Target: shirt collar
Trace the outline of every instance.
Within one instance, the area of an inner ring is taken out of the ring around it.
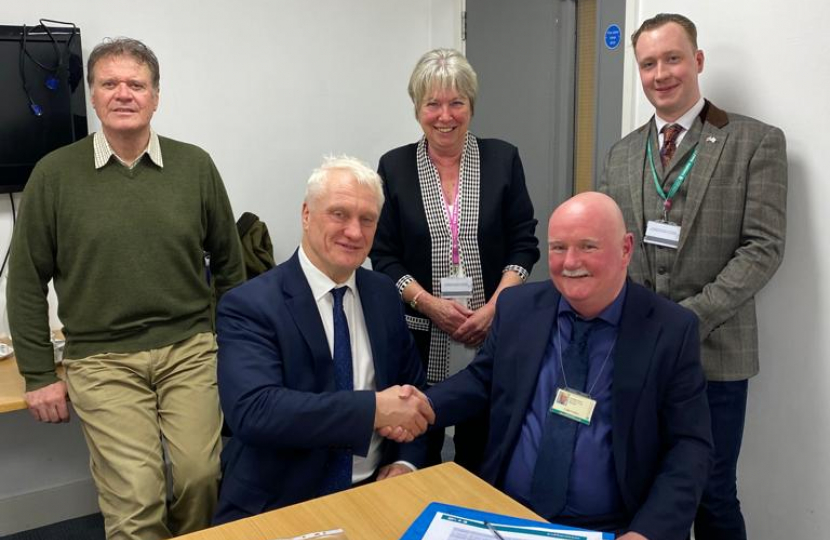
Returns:
[[[699,116],[705,104],[705,98],[701,97],[690,109],[674,122],[669,122],[659,117],[655,112],[655,121],[657,133],[660,133],[663,127],[668,124],[678,124],[683,127],[687,133],[692,127],[696,118]]]
[[[115,154],[102,131],[95,132],[93,141],[94,149],[95,168],[99,169],[105,166],[113,156],[125,166],[129,168],[133,168],[145,154],[149,155],[151,161],[161,168],[163,168],[163,163],[160,142],[157,134],[151,127],[149,141],[147,147],[132,164],[125,163],[120,157]]]
[[[622,309],[627,289],[627,279],[621,290],[618,294],[614,301],[596,316],[591,320],[601,320],[610,325],[616,327],[618,326],[622,315]],[[578,315],[568,302],[563,295],[560,297],[558,309],[558,317],[568,313],[572,314],[575,318]]]
[[[324,297],[330,293],[333,288],[345,285],[354,293],[356,292],[356,272],[353,271],[346,281],[338,284],[333,281],[312,263],[301,245],[299,248],[299,261],[303,272],[310,286],[315,302],[319,302]]]

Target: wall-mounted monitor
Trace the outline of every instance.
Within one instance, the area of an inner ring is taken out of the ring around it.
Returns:
[[[0,26],[0,193],[21,191],[37,161],[53,150],[85,137],[88,133],[86,111],[85,88],[80,29],[71,25],[54,26],[41,24],[28,26]]]

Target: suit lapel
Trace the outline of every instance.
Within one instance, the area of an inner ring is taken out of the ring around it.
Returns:
[[[313,297],[310,287],[299,263],[298,253],[296,251],[286,266],[286,277],[283,281],[283,292],[288,309],[312,354],[312,367],[321,390],[333,391],[335,388],[332,358],[327,339],[316,302]]]
[[[649,140],[650,128],[653,122],[653,120],[640,127],[635,136],[630,143],[628,149],[628,168],[629,190],[631,198],[632,209],[637,227],[636,238],[643,238],[645,234],[644,223],[643,200],[643,191],[644,187],[643,174],[645,162],[646,148],[646,144],[652,144]],[[659,158],[656,160],[659,165]]]
[[[552,330],[557,324],[556,317],[560,296],[552,284],[539,295],[524,319],[524,323],[516,325],[510,329],[516,333],[510,336],[511,341],[520,345],[516,349],[523,356],[511,359],[515,371],[512,379],[515,388],[507,390],[506,394],[515,396],[511,409],[510,417],[504,439],[507,442],[500,447],[506,451],[509,445],[512,453],[512,444],[517,438],[536,388],[541,367]]]
[[[653,306],[650,300],[644,293],[643,289],[629,281],[616,343],[617,351],[615,355],[612,391],[613,410],[612,415],[613,448],[616,468],[618,472],[627,471],[625,465],[627,458],[626,450],[628,439],[631,435],[633,419],[637,404],[652,364],[655,346],[660,336],[662,324],[652,317]]]
[[[652,185],[650,169],[646,172],[647,178],[644,178],[644,170],[649,167],[646,163],[646,144],[653,144],[649,137],[652,132],[651,127],[654,123],[652,118],[649,122],[642,126],[635,132],[635,136],[629,144],[627,160],[629,189],[631,200],[631,207],[637,231],[631,231],[639,243],[645,237],[645,226],[643,190]],[[635,250],[634,256],[641,259],[640,267],[649,269],[648,275],[651,275],[651,266],[647,251],[641,242],[639,248]],[[655,166],[660,166],[660,161],[658,156]]]
[[[697,141],[698,154],[695,163],[689,175],[686,199],[684,205],[681,233],[679,241],[678,252],[682,250],[685,242],[691,231],[714,171],[722,154],[728,135],[722,128],[728,121],[724,112],[707,102],[706,114],[702,124],[700,118],[695,121],[696,126],[700,126],[699,136],[692,141]],[[692,137],[685,137],[683,143]],[[691,149],[692,140],[687,150]]]
[[[369,271],[359,267],[356,274],[356,283],[361,304],[366,327],[370,343],[375,373],[375,383],[377,389],[384,389],[391,385],[388,367],[389,363],[386,359],[390,358],[390,352],[386,350],[386,345],[389,341],[386,337],[386,326],[382,308],[375,290],[365,284],[365,275]]]

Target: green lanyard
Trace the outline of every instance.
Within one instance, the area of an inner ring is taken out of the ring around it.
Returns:
[[[651,146],[647,141],[647,152],[654,182],[657,192],[664,201],[664,221],[668,221],[667,216],[668,212],[671,208],[672,204],[671,200],[684,182],[696,159],[698,150],[696,143],[692,153],[681,172],[671,187],[668,194],[665,193],[659,180],[654,163]]]

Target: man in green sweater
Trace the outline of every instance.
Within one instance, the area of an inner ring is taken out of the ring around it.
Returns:
[[[20,372],[26,380],[26,400],[33,417],[42,422],[68,422],[67,391],[82,425],[91,456],[91,466],[109,539],[162,539],[207,527],[212,516],[218,488],[221,416],[216,387],[212,299],[245,279],[241,251],[230,204],[219,174],[208,154],[197,147],[158,136],[149,125],[159,100],[159,66],[153,51],[137,40],[122,38],[98,44],[88,59],[88,77],[92,103],[103,130],[46,156],[36,166],[27,185],[14,235],[7,294],[9,318]],[[53,279],[66,340],[64,381],[56,377],[49,327],[47,285]],[[163,439],[172,469],[173,495],[167,509]],[[205,272],[205,253],[210,259],[210,279]]]

